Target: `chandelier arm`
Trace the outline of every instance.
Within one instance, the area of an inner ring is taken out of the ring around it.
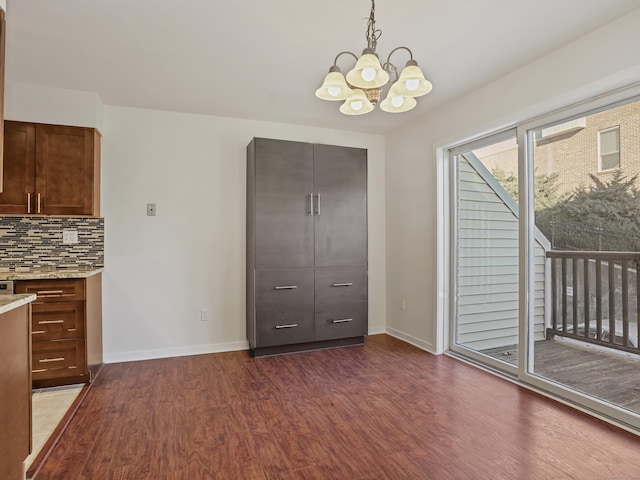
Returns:
[[[337,66],[337,62],[340,56],[347,54],[353,56],[357,63],[358,58],[355,54],[349,51],[344,51],[342,52],[341,52],[335,57],[333,65],[335,67]]]
[[[390,64],[390,59],[394,52],[395,53],[397,51],[402,49],[408,51],[410,56],[410,61],[414,60],[413,59],[413,55],[412,52],[409,48],[404,46],[400,46],[393,49],[389,54],[387,58],[387,60],[385,64]]]

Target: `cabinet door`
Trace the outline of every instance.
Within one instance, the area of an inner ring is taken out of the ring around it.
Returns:
[[[34,213],[35,197],[35,125],[26,123],[7,121],[4,124],[4,145],[3,190],[0,194],[0,214],[19,214]]]
[[[353,148],[325,145],[314,145],[314,174],[316,197],[315,234],[315,266],[366,266],[367,260],[367,150]]]
[[[313,191],[313,145],[305,143],[263,139],[255,139],[255,204],[248,207],[254,209],[255,227],[255,268],[313,267],[313,219],[310,202]]]
[[[51,125],[36,125],[36,213],[68,215],[93,215],[94,185],[94,163],[94,133],[92,129],[86,128]]]

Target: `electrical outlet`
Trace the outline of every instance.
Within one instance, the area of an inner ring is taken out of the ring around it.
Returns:
[[[208,321],[209,321],[209,313],[208,308],[202,308],[201,311],[201,321],[205,322]]]
[[[407,310],[406,309],[406,302],[405,298],[401,298],[400,301],[400,309],[403,311]]]
[[[62,243],[65,244],[77,244],[78,242],[78,234],[77,230],[64,230],[62,236]]]
[[[148,203],[147,206],[147,216],[156,216],[156,204],[154,203]]]

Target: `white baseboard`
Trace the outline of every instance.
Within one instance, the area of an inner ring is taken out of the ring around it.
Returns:
[[[155,359],[182,356],[216,353],[235,351],[248,350],[249,346],[247,341],[235,342],[177,347],[171,347],[160,349],[137,351],[110,353],[104,354],[104,364]]]
[[[410,335],[395,329],[388,327],[386,329],[386,333],[394,337],[404,341],[421,349],[433,354],[436,354],[436,349],[434,345],[430,342],[426,342],[422,340]]]

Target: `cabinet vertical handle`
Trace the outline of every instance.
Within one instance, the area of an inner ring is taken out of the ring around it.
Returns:
[[[320,194],[317,194],[317,204],[316,215],[320,216],[321,212],[321,199]]]
[[[31,213],[31,192],[27,193],[27,213]]]
[[[314,215],[313,202],[313,193],[310,193],[309,196],[309,214],[313,216]]]
[[[41,213],[41,195],[38,191],[37,196],[37,213]]]

